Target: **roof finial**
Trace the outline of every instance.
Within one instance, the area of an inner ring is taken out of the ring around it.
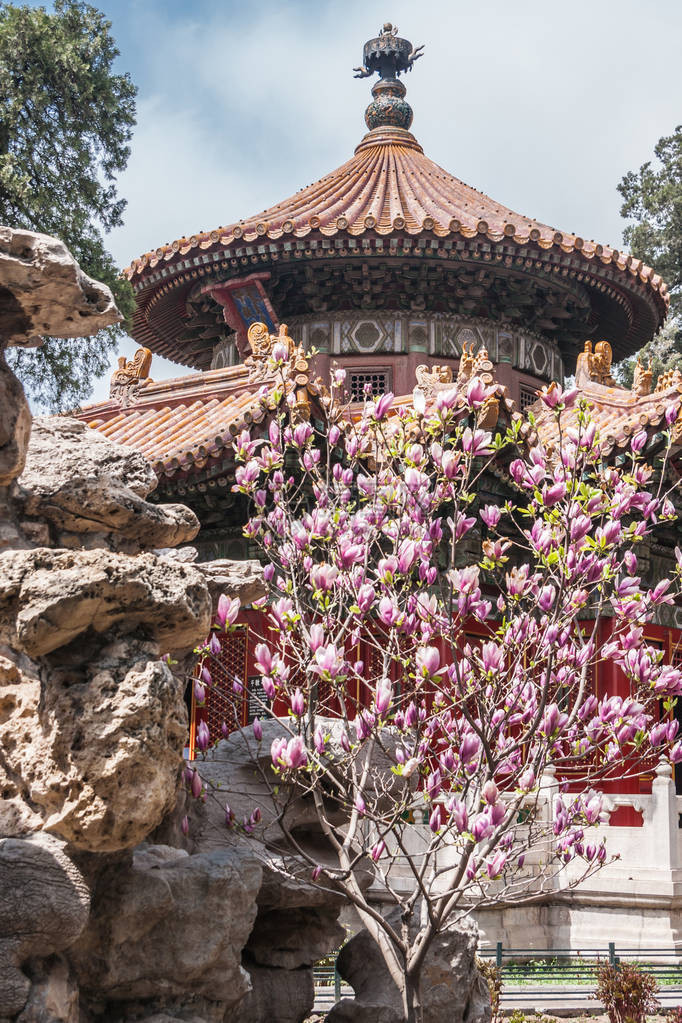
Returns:
[[[397,36],[398,28],[390,23],[385,23],[378,37],[368,41],[363,48],[363,66],[352,69],[356,72],[355,77],[364,78],[378,72],[380,79],[372,88],[373,101],[369,105],[365,114],[366,125],[371,129],[385,126],[402,128],[408,130],[412,122],[413,113],[411,108],[404,98],[406,91],[405,86],[398,81],[400,74],[409,71],[417,59],[422,56],[423,45],[414,48],[411,42]]]

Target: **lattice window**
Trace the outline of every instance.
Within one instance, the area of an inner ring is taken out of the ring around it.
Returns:
[[[361,372],[352,372],[348,373],[351,401],[362,402],[368,397],[376,397],[388,392],[390,388],[390,372],[386,370],[370,370]],[[371,389],[369,396],[366,392]]]
[[[528,385],[520,384],[519,401],[520,409],[523,410],[529,407],[536,402],[537,398],[536,389]]]
[[[671,655],[671,662],[674,667],[678,669],[682,668],[682,646],[675,645],[672,650]]]
[[[326,716],[334,716],[339,714],[339,705],[331,681],[324,679],[318,677],[313,684],[316,686],[317,700],[317,713]]]
[[[190,752],[194,756],[196,729],[202,720],[208,725],[211,743],[222,737],[222,727],[225,722],[230,733],[246,723],[246,702],[244,694],[235,693],[233,685],[236,676],[242,685],[246,684],[247,666],[248,627],[244,626],[227,633],[215,633],[221,644],[221,652],[218,657],[210,658],[206,662],[212,677],[212,686],[206,688],[206,698],[204,706],[196,706],[192,695],[192,720]]]

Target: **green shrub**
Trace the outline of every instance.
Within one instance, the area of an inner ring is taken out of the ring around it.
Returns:
[[[658,987],[656,980],[633,964],[625,963],[614,965],[604,963],[597,971],[598,982],[595,994],[602,1002],[607,1012],[610,1023],[646,1023],[646,1014],[655,1011],[660,1007],[655,997]]]
[[[500,1005],[502,988],[502,974],[500,969],[489,960],[483,959],[477,957],[477,966],[479,971],[487,985],[490,995],[490,1001],[492,1013],[491,1018],[491,1023],[501,1023],[502,1018]],[[523,1023],[522,1019],[516,1023]]]

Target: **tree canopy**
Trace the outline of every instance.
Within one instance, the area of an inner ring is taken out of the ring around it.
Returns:
[[[632,222],[624,229],[624,241],[634,256],[643,260],[661,274],[671,290],[670,317],[664,330],[640,353],[643,358],[652,359],[655,376],[662,372],[682,365],[682,124],[671,135],[661,138],[655,146],[655,166],[649,160],[635,172],[631,171],[624,176],[617,188],[623,199],[621,214]],[[625,383],[631,383],[636,358],[622,363],[621,380]]]
[[[135,306],[131,287],[122,277],[103,241],[103,233],[121,224],[126,201],[117,196],[115,178],[126,166],[135,118],[135,88],[128,74],[115,74],[112,67],[119,52],[110,33],[111,24],[99,10],[80,0],[54,0],[54,11],[0,2],[0,222],[57,236],[65,242],[84,270],[91,276],[110,285],[122,314],[129,318]],[[111,327],[89,340],[77,342],[49,339],[40,350],[12,352],[13,365],[37,404],[53,409],[71,408],[90,393],[92,380],[106,369],[109,354],[124,328]]]

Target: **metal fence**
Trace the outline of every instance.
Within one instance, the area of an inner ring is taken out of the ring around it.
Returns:
[[[479,951],[479,957],[494,960],[506,983],[522,983],[537,982],[555,984],[572,984],[593,981],[598,967],[606,962],[616,966],[623,961],[631,962],[663,983],[682,984],[682,954],[673,948],[646,948],[634,949],[617,947],[615,942],[609,942],[607,947],[572,949],[540,949],[506,948],[499,941],[495,947]]]

